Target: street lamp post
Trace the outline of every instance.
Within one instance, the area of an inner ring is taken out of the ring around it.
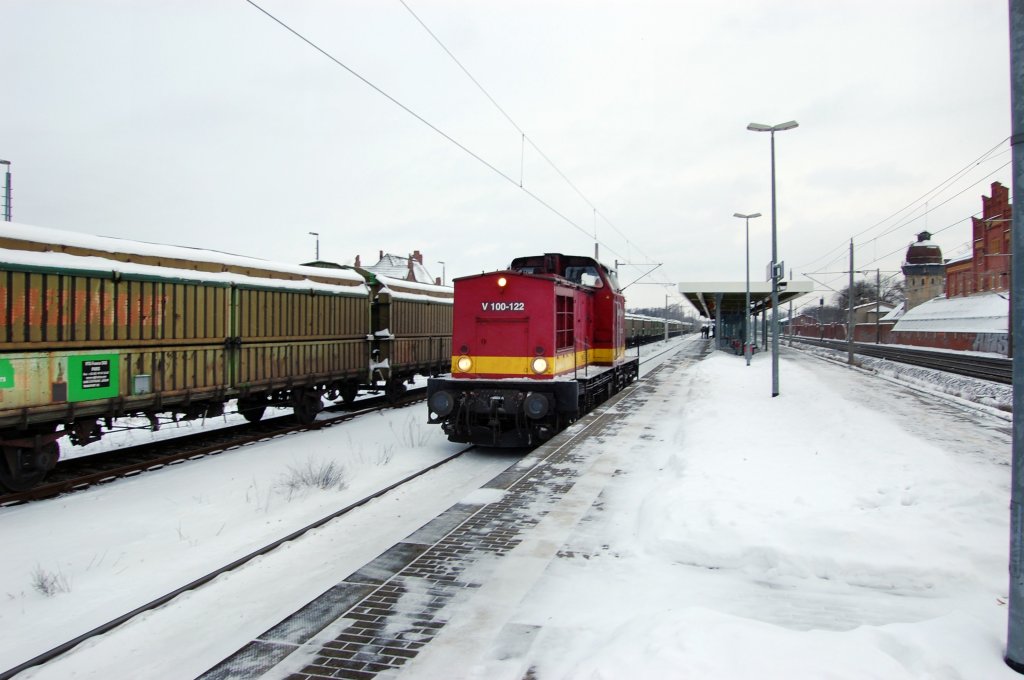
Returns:
[[[747,367],[751,364],[752,347],[752,343],[750,317],[750,294],[749,245],[749,219],[760,217],[761,213],[747,214],[741,214],[737,212],[734,217],[745,219],[746,225],[746,287],[744,325],[744,353]]]
[[[3,214],[3,220],[9,222],[12,220],[11,198],[11,174],[10,170],[11,162],[6,160],[0,160],[0,165],[6,166],[5,171]]]
[[[824,327],[823,314],[823,307],[824,299],[822,295],[819,302],[819,311],[818,320],[820,331],[820,340],[823,340]]]
[[[442,285],[446,285],[446,263],[443,261],[438,261],[436,262],[442,265]]]
[[[771,294],[772,304],[772,319],[771,323],[772,339],[772,398],[779,395],[778,333],[778,285],[780,273],[778,264],[777,247],[776,205],[774,135],[775,131],[783,131],[798,128],[798,123],[793,120],[773,126],[755,123],[750,123],[747,127],[748,131],[769,132],[771,137],[771,194],[772,216],[772,248],[771,271],[772,290]]]
[[[315,257],[316,261],[319,261],[319,232],[309,232],[308,231],[309,235],[313,235],[316,239],[315,252]]]
[[[664,341],[668,342],[669,338],[669,295],[667,292],[665,295],[664,328]]]

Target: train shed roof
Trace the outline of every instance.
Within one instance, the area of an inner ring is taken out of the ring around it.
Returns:
[[[746,282],[710,282],[678,283],[678,290],[697,310],[701,315],[710,319],[717,318],[718,312],[733,312],[742,313],[745,306],[747,286]],[[758,313],[771,307],[771,282],[753,280],[750,284],[750,313]],[[814,292],[813,283],[809,281],[780,281],[779,299],[780,305],[799,297]]]

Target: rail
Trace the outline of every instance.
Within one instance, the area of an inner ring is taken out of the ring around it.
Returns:
[[[914,349],[881,344],[861,343],[854,343],[854,353],[888,360],[1006,384],[1012,384],[1012,360],[1008,358],[921,349]],[[846,352],[849,343],[842,341],[821,340],[793,335],[792,341]]]
[[[155,470],[187,460],[194,460],[281,436],[307,430],[319,429],[388,407],[409,405],[425,399],[425,388],[405,392],[395,404],[380,396],[359,402],[363,408],[349,410],[343,405],[327,406],[325,412],[337,409],[341,412],[306,425],[296,424],[294,416],[288,415],[263,420],[257,423],[242,424],[172,437],[162,440],[71,459],[60,462],[49,478],[37,486],[21,492],[6,492],[0,486],[0,507],[53,497],[68,492],[82,490],[91,486]]]
[[[310,524],[268,544],[173,591],[155,599],[139,607],[28,660],[13,668],[0,672],[0,680],[7,680],[28,669],[55,659],[87,640],[104,634],[114,629],[145,612],[151,611],[167,603],[182,594],[205,585],[219,576],[239,568],[254,559],[267,554],[286,543],[301,537],[307,533],[328,523],[375,499],[379,498],[427,473],[444,465],[472,450],[476,446],[469,446],[431,465],[412,473],[401,479]]]

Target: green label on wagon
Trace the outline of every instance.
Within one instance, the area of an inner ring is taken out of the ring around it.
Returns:
[[[13,365],[10,360],[4,359],[0,359],[0,390],[5,389],[13,389],[15,386],[15,373]]]
[[[103,354],[101,355],[85,355],[68,357],[68,401],[74,402],[115,397],[119,396],[119,356],[115,354]]]

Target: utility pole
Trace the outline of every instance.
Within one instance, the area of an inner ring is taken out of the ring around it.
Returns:
[[[669,311],[669,296],[666,292],[665,297],[664,327],[664,340],[667,342],[669,338],[669,321],[668,317]]]
[[[824,300],[823,295],[819,302],[819,312],[818,319],[820,332],[820,336],[819,340],[823,340],[824,330],[823,310]]]
[[[850,251],[849,256],[850,260],[848,298],[848,330],[847,334],[848,350],[848,365],[854,365],[854,331],[855,329],[854,316],[854,248],[853,240],[851,237],[850,244]]]
[[[788,328],[789,340],[789,346],[792,347],[793,343],[793,303],[790,299],[789,306],[788,322],[787,324]]]
[[[1011,473],[1008,629],[1005,662],[1018,673],[1024,673],[1024,359],[1022,355],[1024,338],[1024,235],[1024,221],[1019,210],[1014,210],[1012,227],[1011,300],[1011,335],[1013,346],[1013,409]],[[1024,199],[1024,0],[1009,0],[1011,103],[1012,188],[1014,205],[1021,206]]]
[[[880,344],[880,269],[876,268],[876,344]]]
[[[3,220],[8,222],[12,221],[12,209],[11,205],[12,195],[12,176],[10,170],[11,162],[6,160],[0,160],[0,165],[5,166],[4,200],[3,205]]]

